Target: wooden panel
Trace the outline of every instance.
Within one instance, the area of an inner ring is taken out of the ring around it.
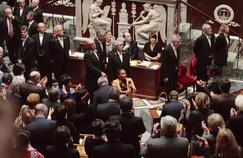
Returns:
[[[160,63],[153,62],[147,67],[135,66],[131,66],[131,77],[133,80],[137,89],[135,96],[148,98],[149,99],[157,99],[158,95],[159,95],[160,83]],[[150,68],[154,65],[158,65],[159,67],[156,69],[154,69]]]
[[[77,84],[79,83],[84,84],[85,82],[85,64],[83,60],[81,59],[74,58],[70,57],[70,75],[72,79],[73,84]]]

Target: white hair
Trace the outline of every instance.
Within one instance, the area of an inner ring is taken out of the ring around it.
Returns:
[[[99,86],[108,85],[108,81],[107,77],[102,77],[104,76],[100,77],[99,77],[97,81],[98,85]]]
[[[171,116],[167,115],[164,117],[162,117],[160,123],[163,134],[165,136],[171,137],[176,135],[177,122],[176,118],[175,118]]]
[[[243,95],[238,95],[235,99],[235,104],[238,109],[238,110],[243,111]]]
[[[172,39],[172,41],[176,41],[181,40],[181,37],[177,34],[173,34]]]

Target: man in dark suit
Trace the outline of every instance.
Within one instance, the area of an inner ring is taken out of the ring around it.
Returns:
[[[4,42],[4,41],[6,42],[6,46],[8,50],[8,53],[11,63],[13,63],[13,64],[17,62],[17,51],[15,50],[18,50],[20,34],[19,26],[19,22],[17,18],[14,18],[11,8],[6,8],[5,11],[5,18],[0,21],[0,35],[1,33],[0,40],[0,44],[3,48]]]
[[[109,101],[107,103],[99,104],[97,106],[95,112],[95,118],[97,118],[103,120],[105,122],[111,117],[109,116],[118,115],[120,114],[120,104],[117,102],[119,102],[119,98],[120,92],[116,89],[118,88],[112,87],[109,91],[108,95]]]
[[[193,50],[197,60],[197,65],[196,70],[197,78],[198,80],[207,81],[208,79],[207,70],[207,66],[212,64],[212,59],[214,51],[215,43],[215,37],[212,31],[212,29],[210,25],[206,23],[202,25],[202,28],[203,34],[199,37],[195,41]]]
[[[52,79],[51,72],[52,74],[51,67],[51,62],[49,48],[50,41],[52,38],[52,34],[48,33],[45,32],[45,24],[43,23],[39,23],[38,26],[38,33],[37,33],[32,36],[35,42],[36,48],[36,57],[38,64],[38,69],[40,72],[42,78],[46,76],[47,76],[48,80],[47,86],[50,87],[52,83]]]
[[[161,63],[161,84],[164,85],[165,90],[168,95],[171,90],[175,90],[177,85],[178,75],[178,66],[180,53],[179,52],[179,47],[181,44],[181,37],[178,35],[173,35],[172,39],[172,43],[166,46],[162,52]]]
[[[141,136],[146,130],[143,121],[144,120],[140,117],[134,116],[134,113],[132,112],[133,108],[133,105],[132,98],[125,96],[119,100],[121,111],[122,109],[122,114],[119,116],[115,116],[111,117],[111,120],[116,120],[118,119],[121,124],[122,129],[121,132],[120,138],[121,142],[134,146],[136,155],[136,158],[141,157],[139,156],[140,150],[140,140]]]
[[[177,126],[177,120],[173,117],[168,115],[166,116],[161,118],[160,127],[161,125],[160,130],[161,134],[160,138],[152,138],[147,141],[147,145],[144,158],[162,158],[160,157],[167,158],[188,158],[188,147],[189,143],[187,138],[182,138],[184,137],[177,136],[176,130]],[[157,131],[156,131],[156,132],[160,133]]]
[[[223,117],[225,122],[229,122],[228,121],[230,117],[230,109],[235,106],[234,105],[235,96],[234,95],[229,93],[230,87],[231,87],[231,83],[229,79],[227,78],[221,78],[220,80],[219,78],[218,85],[219,89],[221,92],[221,94],[213,95],[212,98],[210,106],[214,111],[214,112],[219,114]]]
[[[97,53],[97,55],[98,53],[101,59],[102,69],[105,72],[107,68],[107,57],[108,59],[106,52],[106,45],[105,41],[106,31],[102,29],[98,29],[96,33],[96,37],[97,36],[94,40],[96,45]]]
[[[91,49],[85,53],[84,58],[85,65],[86,69],[85,80],[85,85],[88,91],[91,95],[91,99],[93,96],[92,97],[93,93],[97,88],[98,90],[98,86],[97,82],[98,78],[102,76],[106,76],[106,75],[102,70],[102,60],[99,54],[97,53],[95,41],[93,40],[91,40],[90,43]]]
[[[19,88],[19,92],[23,103],[26,104],[26,99],[30,93],[38,93],[42,99],[45,95],[45,87],[38,86],[37,84],[39,84],[41,79],[40,77],[40,73],[37,71],[32,71],[29,76],[29,80],[25,83],[20,85]]]
[[[109,85],[108,86],[108,81],[107,77],[99,77],[97,81],[98,83],[99,88],[98,89],[94,91],[93,96],[93,106],[95,107],[99,104],[107,103],[108,101],[108,94],[110,90],[113,87]]]
[[[242,136],[243,130],[243,125],[242,127],[243,121],[243,95],[238,95],[235,99],[236,110],[231,109],[231,117],[228,122],[226,127],[230,129],[233,133],[239,146],[243,146],[243,134]]]
[[[18,3],[19,4],[15,6],[14,9],[13,15],[20,20],[20,25],[23,25],[26,20],[26,15],[28,14],[29,8],[25,3],[25,0],[19,0]]]
[[[31,38],[28,34],[28,30],[27,26],[23,25],[21,28],[21,40],[18,53],[18,62],[22,62],[25,66],[25,76],[27,80],[28,78],[28,76],[31,71],[35,68],[35,58],[36,52],[35,42],[32,37]]]
[[[34,19],[37,23],[44,22],[43,17],[43,11],[39,6],[39,0],[32,0],[30,9],[28,9],[34,11]]]
[[[55,131],[56,125],[56,121],[47,119],[48,113],[48,107],[44,104],[37,104],[35,107],[35,109],[36,117],[34,121],[27,125],[23,128],[31,133],[31,137],[30,141],[32,146],[40,152],[45,155],[46,153],[46,146],[49,145],[53,144],[52,139],[53,132]]]
[[[119,140],[119,136],[121,131],[121,126],[119,122],[107,122],[105,125],[105,133],[108,140],[108,141],[106,144],[98,146],[93,149],[93,153],[91,157],[92,158],[135,158],[135,152],[134,147],[128,144],[121,143]]]
[[[169,95],[169,102],[165,103],[162,110],[161,117],[163,117],[167,115],[173,116],[174,117],[178,120],[179,120],[181,113],[182,109],[184,108],[182,103],[178,101],[178,95],[179,95],[177,91],[173,90],[172,90]]]
[[[128,53],[123,51],[123,41],[118,40],[116,41],[115,42],[115,50],[111,51],[108,56],[108,64],[107,68],[108,72],[108,78],[110,82],[111,82],[118,77],[117,75],[119,70],[124,68],[127,73],[129,77],[130,67],[130,58]]]
[[[131,34],[128,32],[126,32],[126,34],[125,32],[123,36],[124,40],[124,45],[123,50],[129,54],[131,60],[139,59],[139,49],[137,45],[137,42],[133,41],[132,42]]]
[[[29,32],[29,34],[31,37],[35,34],[38,33],[38,25],[36,21],[34,19],[34,12],[32,11],[28,11],[28,14],[26,16],[26,20],[25,24],[28,28]]]
[[[69,74],[69,57],[70,41],[69,37],[64,35],[64,31],[62,25],[57,25],[54,27],[54,31],[55,37],[50,40],[49,49],[51,59],[53,63],[53,71],[56,79],[60,84],[60,77],[65,74]]]

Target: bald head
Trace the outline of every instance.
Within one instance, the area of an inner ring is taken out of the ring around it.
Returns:
[[[41,22],[42,23],[38,23],[38,32],[40,33],[44,33],[45,31],[45,24]]]

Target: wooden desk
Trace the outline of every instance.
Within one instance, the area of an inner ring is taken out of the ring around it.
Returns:
[[[138,65],[138,61],[132,61],[131,64],[131,68],[130,75],[134,82],[137,89],[135,96],[140,97],[142,97],[150,99],[157,99],[159,94],[160,86],[160,70],[161,64],[157,62],[151,62],[147,67]]]
[[[70,63],[70,75],[72,79],[72,83],[74,84],[78,84],[79,83],[84,84],[85,82],[85,64],[83,59],[84,53],[79,53],[81,54],[77,54],[81,56],[75,56],[75,54],[70,55],[69,59]]]

